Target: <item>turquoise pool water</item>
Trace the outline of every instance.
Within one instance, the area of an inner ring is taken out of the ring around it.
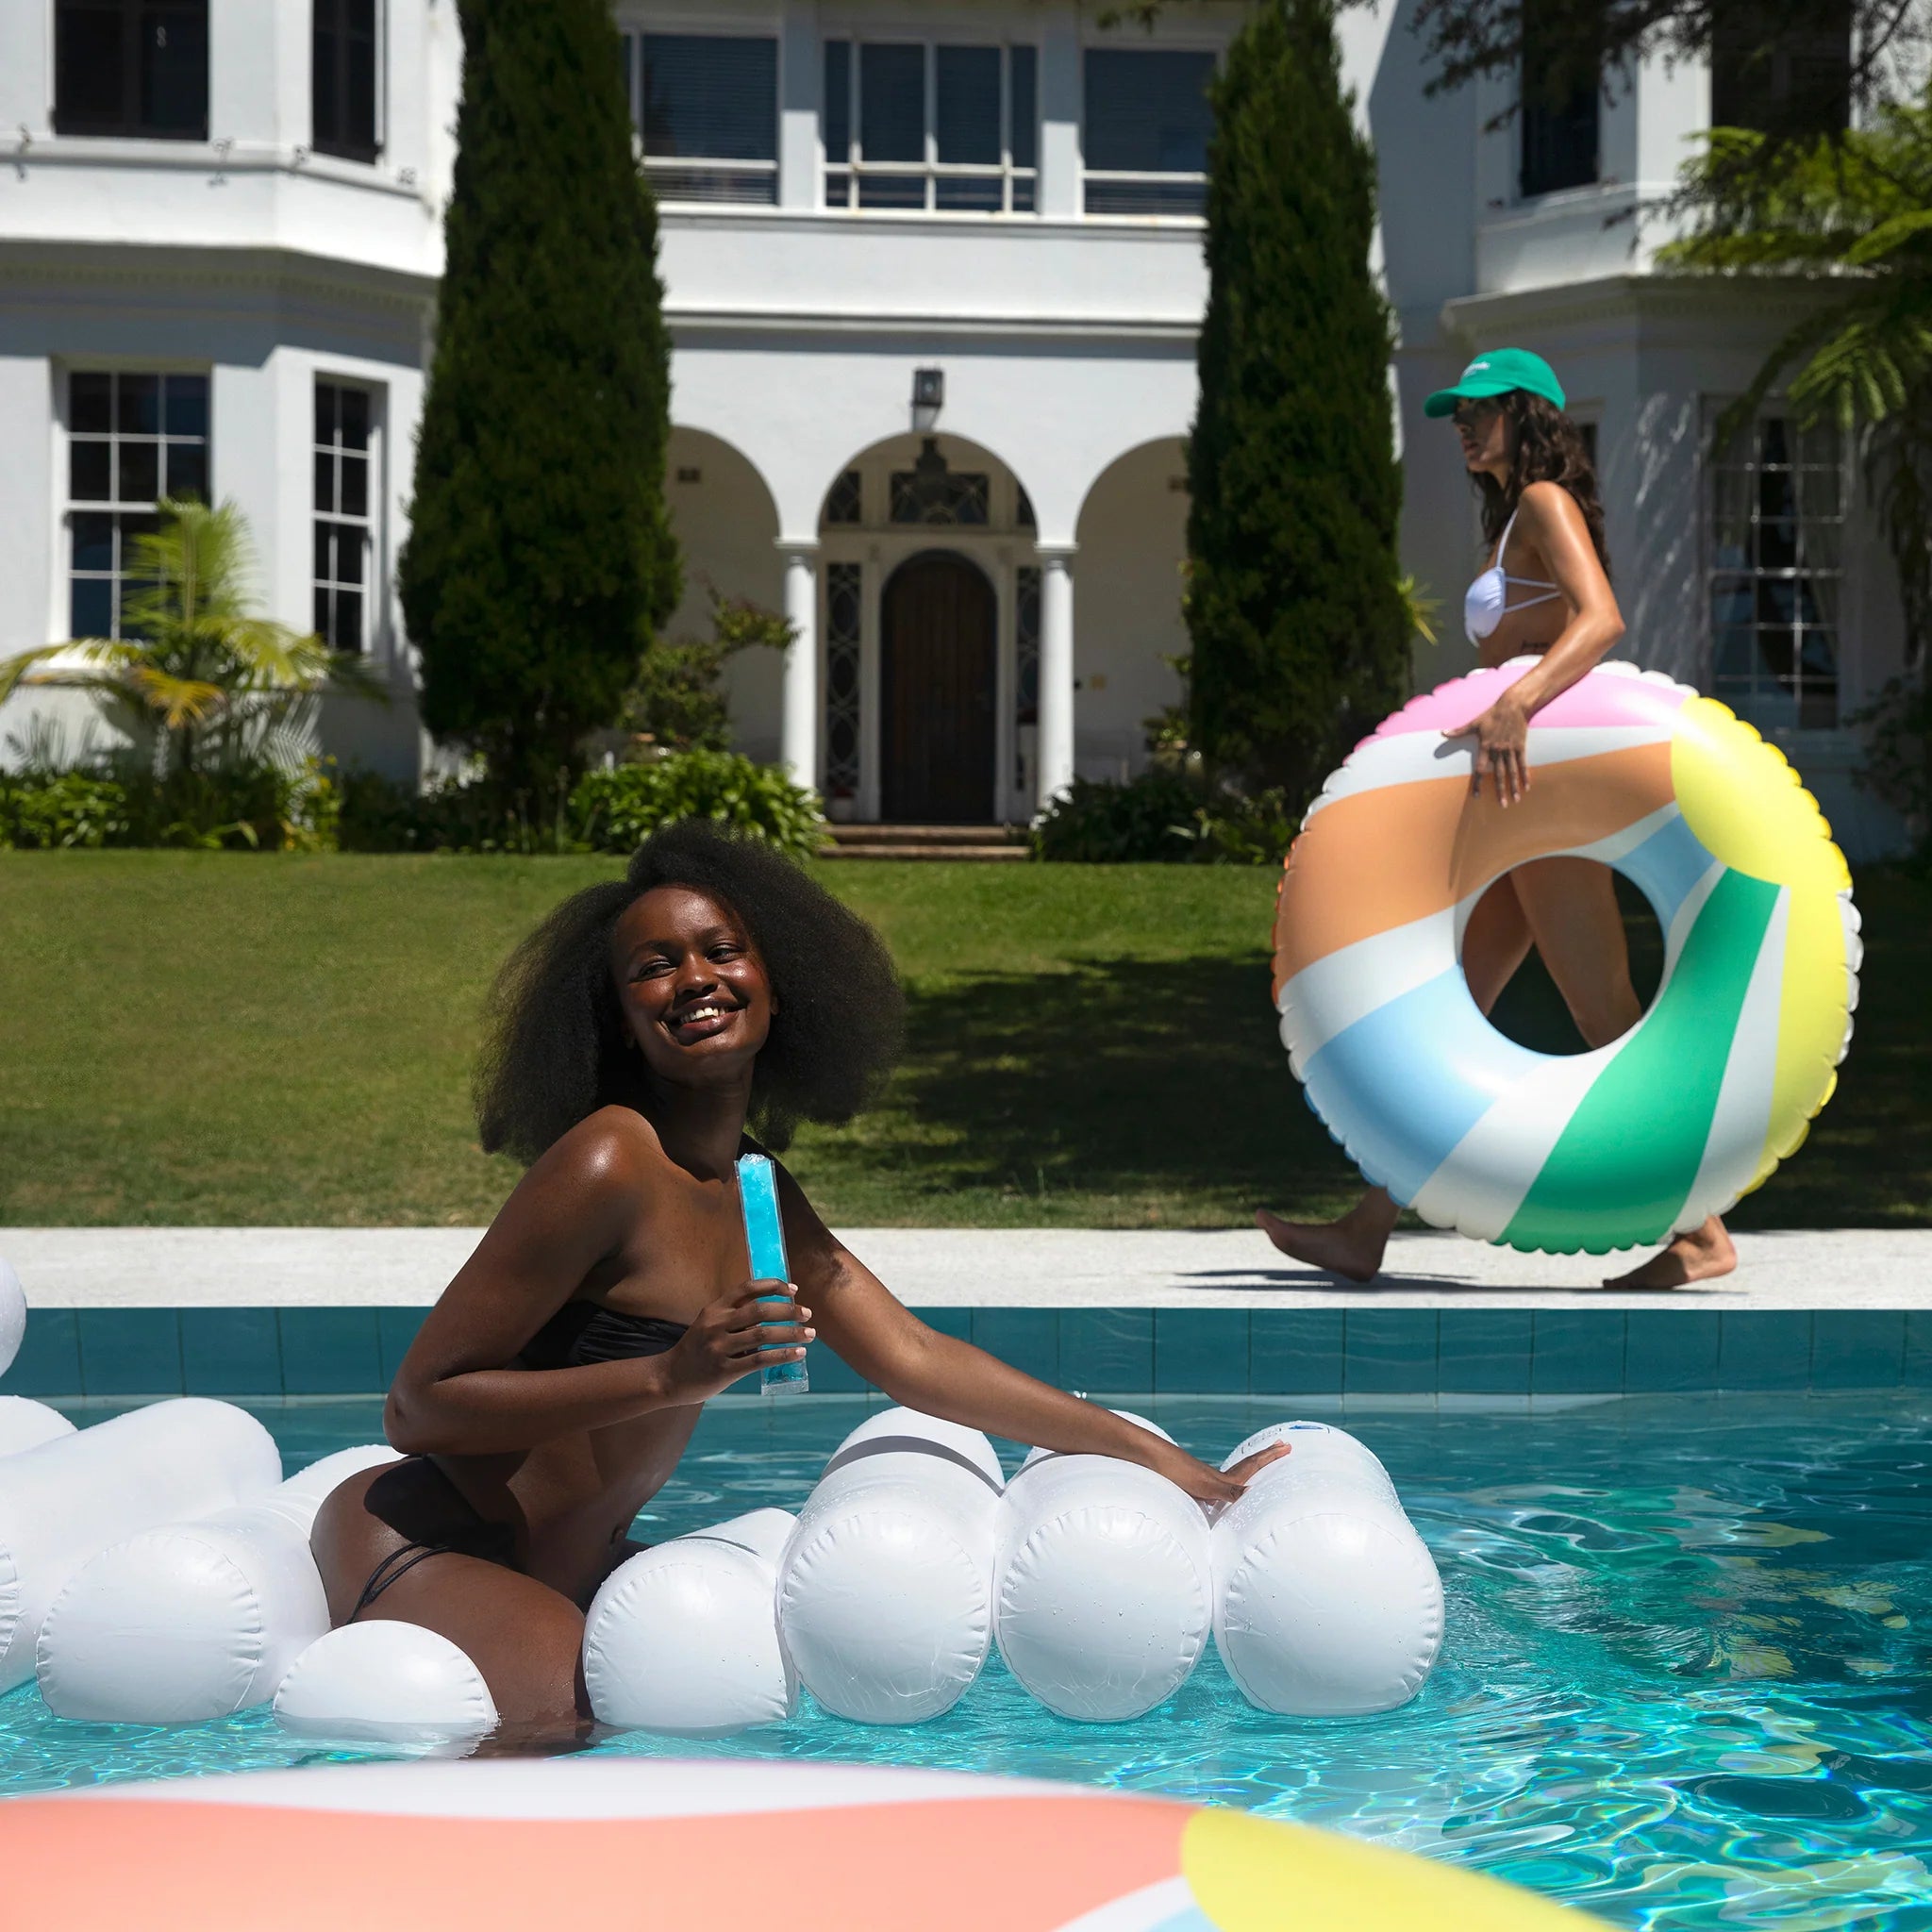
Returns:
[[[1028,1699],[996,1661],[953,1713],[915,1730],[868,1730],[807,1708],[787,1727],[702,1748],[624,1735],[597,1747],[614,1753],[862,1759],[1043,1776],[1228,1804],[1341,1830],[1501,1875],[1646,1932],[1749,1928],[1932,1931],[1932,1397],[1632,1398],[1548,1413],[1350,1412],[1344,1421],[1384,1458],[1444,1574],[1449,1617],[1444,1658],[1414,1706],[1373,1721],[1270,1718],[1244,1706],[1211,1655],[1171,1702],[1134,1725],[1088,1728],[1054,1717]],[[265,1711],[178,1731],[61,1724],[48,1716],[31,1685],[0,1700],[0,1792],[312,1761],[318,1754],[282,1740]],[[833,1401],[716,1406],[640,1533],[657,1541],[764,1501],[795,1506],[858,1407]],[[1138,1403],[1198,1453],[1214,1456],[1284,1409],[1277,1399]],[[264,1408],[291,1464],[375,1432],[373,1403]]]

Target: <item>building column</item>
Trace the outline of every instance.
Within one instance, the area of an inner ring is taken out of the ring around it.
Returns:
[[[817,629],[819,544],[815,541],[780,541],[785,566],[784,616],[794,633],[785,658],[782,691],[781,760],[795,785],[817,788],[820,715]]]
[[[816,0],[786,0],[780,11],[779,76],[778,205],[787,209],[810,211],[822,207],[822,172],[821,118],[824,65]]]
[[[1043,811],[1071,786],[1074,774],[1074,595],[1071,566],[1074,544],[1038,546],[1041,581],[1036,770],[1038,809]]]

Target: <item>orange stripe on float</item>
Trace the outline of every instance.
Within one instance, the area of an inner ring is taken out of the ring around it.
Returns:
[[[1452,907],[1516,865],[1609,837],[1672,801],[1671,745],[1661,741],[1537,768],[1526,801],[1504,810],[1490,789],[1473,798],[1466,776],[1424,779],[1337,799],[1314,817],[1290,854],[1277,905],[1274,972],[1276,992],[1303,968],[1341,948]]]
[[[8,1932],[199,1932],[215,1925],[302,1932],[522,1932],[557,1923],[727,1931],[781,1924],[797,1932],[884,1932],[916,1924],[925,1932],[1046,1932],[1085,1911],[1180,1874],[1180,1840],[1191,1808],[1150,1799],[918,1801],[847,1808],[659,1819],[568,1821],[403,1816],[135,1799],[14,1799],[0,1807],[0,1862]]]

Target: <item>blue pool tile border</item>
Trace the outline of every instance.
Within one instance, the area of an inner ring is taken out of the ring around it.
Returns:
[[[1932,1389],[1932,1311],[1508,1308],[1058,1308],[986,1307],[919,1309],[938,1331],[972,1341],[1040,1377],[1080,1391],[1335,1397],[1407,1401],[1441,1395],[1510,1398],[1679,1391],[1808,1392]],[[18,1358],[0,1381],[0,1393],[60,1399],[172,1395],[295,1397],[370,1394],[384,1391],[427,1312],[419,1307],[36,1310]],[[813,1349],[809,1368],[815,1393],[859,1394],[868,1385],[826,1349]]]

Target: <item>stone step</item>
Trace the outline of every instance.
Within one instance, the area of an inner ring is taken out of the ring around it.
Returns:
[[[1030,856],[1024,828],[1005,825],[916,825],[883,824],[833,824],[829,828],[832,841],[824,857],[858,859],[941,859],[1005,861],[1024,860]]]

